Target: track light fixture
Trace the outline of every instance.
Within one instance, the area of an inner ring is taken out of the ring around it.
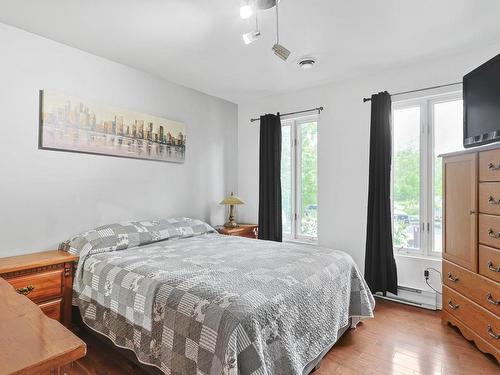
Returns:
[[[259,28],[257,12],[255,15],[255,30],[244,34],[242,36],[244,43],[248,45],[248,44],[252,43],[257,40],[260,36],[261,34]]]
[[[291,52],[286,48],[282,45],[280,44],[279,37],[279,5],[278,7],[279,1],[277,1],[276,4],[276,36],[277,40],[275,45],[271,48],[277,57],[281,58],[285,62],[288,58]]]
[[[253,32],[246,33],[242,35],[242,36],[244,43],[248,45],[249,44],[257,40],[260,36],[261,35],[259,31],[251,31]]]
[[[240,17],[243,19],[248,19],[255,11],[255,17],[256,25],[255,30],[241,35],[245,44],[250,44],[257,40],[261,35],[258,24],[257,11],[271,8],[275,5],[276,9],[276,42],[272,48],[274,54],[284,61],[286,62],[291,53],[287,48],[280,44],[279,35],[279,5],[280,0],[245,0],[240,9]]]

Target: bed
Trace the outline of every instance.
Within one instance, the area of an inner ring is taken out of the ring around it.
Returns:
[[[112,341],[116,347],[133,350],[138,361],[171,375],[206,374],[251,375],[301,375],[309,372],[334,344],[352,320],[373,317],[374,300],[364,280],[351,257],[343,252],[310,245],[289,244],[219,235],[207,224],[199,220],[177,218],[155,221],[128,222],[108,225],[77,235],[63,245],[66,250],[80,257],[75,273],[73,302],[78,308],[85,326]]]

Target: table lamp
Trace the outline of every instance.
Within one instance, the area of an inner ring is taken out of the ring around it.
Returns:
[[[229,205],[230,208],[228,221],[224,224],[224,227],[229,228],[235,228],[240,226],[235,222],[234,217],[234,205],[240,205],[245,203],[237,196],[235,196],[232,191],[231,194],[223,199],[220,203],[222,205]]]

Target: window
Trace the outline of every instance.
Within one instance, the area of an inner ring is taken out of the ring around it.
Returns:
[[[396,102],[393,105],[393,147],[392,182],[393,240],[396,253],[440,256],[442,251],[442,162],[438,155],[463,149],[463,105],[461,93],[456,93],[413,100]]]
[[[282,121],[282,154],[281,169],[283,238],[289,240],[305,240],[314,241],[317,237],[317,212],[318,208],[317,199],[317,121],[316,116],[298,119]]]

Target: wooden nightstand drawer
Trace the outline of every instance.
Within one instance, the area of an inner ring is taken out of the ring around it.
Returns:
[[[38,305],[45,315],[49,317],[58,321],[62,320],[61,319],[61,307],[62,299],[58,299],[56,300],[43,303],[42,303]]]
[[[42,302],[62,296],[62,289],[63,269],[59,269],[52,271],[39,273],[13,278],[6,280],[15,288],[18,293],[25,295],[33,301],[36,302]]]

